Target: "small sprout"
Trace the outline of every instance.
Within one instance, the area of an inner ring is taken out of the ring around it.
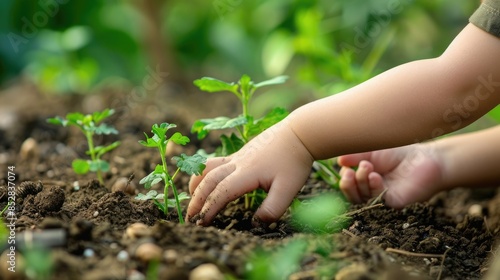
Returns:
[[[235,118],[231,118],[222,116],[211,119],[201,119],[194,122],[191,131],[197,133],[198,140],[206,137],[210,131],[226,129],[235,129],[238,134],[232,133],[229,136],[225,135],[220,135],[221,146],[215,152],[215,156],[226,156],[236,152],[240,149],[251,139],[273,125],[285,118],[289,114],[284,108],[275,108],[261,118],[256,118],[249,114],[249,103],[257,89],[266,86],[281,84],[287,80],[288,76],[279,76],[269,80],[258,83],[254,83],[248,75],[243,75],[237,83],[229,83],[208,77],[204,77],[193,82],[200,89],[209,93],[227,91],[233,93],[240,101],[242,108],[242,114]],[[252,193],[245,195],[245,208],[252,208],[258,204],[257,200],[266,195],[262,190],[257,190]]]
[[[118,131],[113,127],[101,122],[113,114],[114,110],[110,109],[106,109],[101,112],[95,112],[91,114],[84,115],[78,112],[66,114],[66,118],[58,117],[46,119],[48,122],[55,125],[60,125],[65,127],[69,125],[77,127],[85,135],[88,145],[88,151],[85,153],[90,156],[90,160],[86,159],[75,159],[72,163],[73,170],[78,174],[85,174],[89,172],[96,172],[99,182],[103,184],[102,172],[107,172],[110,168],[109,163],[101,158],[104,154],[116,148],[120,145],[119,141],[114,142],[106,146],[94,146],[93,135],[101,135],[118,134]]]
[[[155,169],[148,175],[140,180],[139,184],[144,184],[145,188],[149,189],[154,185],[162,181],[164,182],[164,192],[159,195],[154,189],[145,194],[138,194],[135,199],[142,200],[152,200],[157,207],[166,215],[169,207],[176,207],[178,214],[180,224],[184,223],[179,201],[190,199],[186,192],[178,194],[177,189],[174,184],[174,179],[180,170],[190,175],[201,175],[205,167],[206,158],[198,154],[191,156],[183,154],[172,158],[177,162],[177,169],[172,176],[168,172],[166,157],[166,150],[167,144],[171,141],[176,144],[181,145],[185,145],[190,141],[188,137],[184,136],[179,132],[176,132],[168,138],[166,134],[168,130],[177,126],[174,124],[162,123],[161,125],[155,124],[152,127],[153,136],[151,138],[145,133],[146,139],[138,142],[145,147],[157,148],[160,154],[162,164],[158,164]],[[168,188],[171,186],[174,198],[168,200]],[[163,199],[163,203],[159,202]]]

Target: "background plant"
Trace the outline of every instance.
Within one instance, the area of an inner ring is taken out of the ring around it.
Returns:
[[[78,174],[87,174],[89,171],[97,173],[97,177],[101,184],[103,183],[102,172],[109,172],[110,166],[106,160],[100,159],[103,155],[119,146],[120,142],[116,141],[106,146],[94,146],[94,135],[101,135],[118,134],[118,131],[113,127],[107,124],[103,123],[103,121],[114,113],[114,109],[106,109],[101,112],[93,112],[95,113],[85,115],[78,112],[66,114],[66,118],[58,117],[46,119],[48,122],[55,125],[60,125],[64,127],[69,126],[77,127],[85,136],[88,144],[88,151],[85,153],[90,156],[90,160],[82,159],[75,159],[72,163],[73,170]]]
[[[146,195],[140,193],[135,199],[144,200],[152,200],[159,209],[167,216],[169,207],[176,207],[179,218],[179,222],[183,225],[184,221],[181,209],[180,201],[190,198],[185,192],[179,194],[174,182],[174,180],[179,171],[183,171],[189,175],[201,175],[205,167],[206,158],[198,154],[191,156],[183,155],[172,157],[176,162],[177,168],[173,175],[169,175],[166,157],[167,144],[171,141],[176,144],[183,145],[187,144],[191,140],[179,132],[176,132],[167,138],[167,131],[172,128],[176,128],[176,124],[163,123],[159,125],[154,123],[151,131],[154,135],[150,138],[145,132],[146,140],[138,141],[143,146],[157,149],[160,155],[162,163],[157,165],[154,171],[140,180],[140,184],[144,184],[146,189],[150,189],[154,185],[162,181],[164,182],[164,189],[162,194],[159,194],[154,190],[149,191]],[[173,193],[174,199],[168,199],[168,191],[170,187]],[[165,201],[161,204],[159,200]]]

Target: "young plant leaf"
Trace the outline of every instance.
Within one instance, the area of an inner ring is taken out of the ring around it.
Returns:
[[[89,167],[90,171],[95,172],[99,171],[105,172],[109,171],[110,167],[109,163],[107,161],[99,159],[99,160],[90,161],[89,163]]]
[[[95,152],[97,156],[97,157],[101,157],[104,154],[118,147],[121,143],[120,141],[116,141],[111,144],[106,146],[98,146],[94,148]],[[91,154],[88,152],[87,150],[87,154]]]
[[[175,160],[177,163],[177,167],[182,171],[188,174],[189,175],[201,175],[206,166],[206,158],[205,158],[199,154],[195,154],[192,156],[188,156],[184,153],[179,156],[176,156],[171,159]]]
[[[139,193],[135,198],[139,200],[147,200],[154,199],[156,198],[158,194],[156,190],[151,190],[146,194]]]
[[[185,192],[183,192],[178,194],[178,198],[179,202],[190,199],[190,196]],[[175,208],[176,206],[176,200],[174,199],[168,199],[167,202],[169,208]]]
[[[92,114],[92,118],[95,123],[97,124],[104,120],[105,119],[115,113],[113,109],[108,109],[108,108],[100,112],[95,112]]]
[[[57,116],[53,118],[49,118],[48,117],[47,122],[55,125],[67,126],[68,122],[68,121],[59,116]]]
[[[145,177],[140,180],[139,184],[144,184],[146,189],[152,188],[151,187],[154,185],[160,182],[160,181],[164,180],[163,169],[162,165],[158,164],[155,169],[154,171],[153,171]]]
[[[238,116],[237,118],[219,117],[212,119],[205,119],[199,120],[204,123],[205,123],[205,125],[203,129],[208,131],[213,130],[218,130],[232,128],[242,125],[246,124],[248,119],[244,116]]]
[[[90,166],[88,160],[76,159],[72,161],[72,167],[75,172],[76,173],[82,175],[80,174],[85,174],[89,172]]]
[[[250,121],[248,127],[248,132],[247,130],[248,137],[252,137],[259,134],[268,128],[282,120],[289,114],[288,111],[282,108],[274,108],[274,109],[264,116],[256,121]]]
[[[260,82],[254,85],[257,89],[258,88],[271,85],[282,84],[288,79],[288,76],[280,76],[264,81]]]
[[[201,140],[203,139],[208,135],[209,131],[204,129],[204,128],[206,124],[201,120],[196,120],[193,124],[193,125],[191,129],[191,133],[196,133],[199,140]]]
[[[69,113],[66,115],[66,119],[70,122],[75,124],[79,124],[80,125],[84,123],[85,115],[82,114],[77,112],[73,112],[75,113]]]
[[[241,78],[240,77],[239,84],[241,88],[241,93],[247,98],[249,98],[252,92],[252,90],[254,87],[253,83],[248,75],[244,74]]]
[[[242,148],[245,143],[244,142],[244,141],[237,136],[233,133],[232,133],[230,137],[229,137],[225,135],[221,135],[220,139],[222,144],[221,153],[222,156],[227,156],[236,152]]]
[[[114,134],[118,134],[118,132],[115,128],[104,123],[103,123],[96,127],[95,126],[94,132],[99,135],[103,134],[105,135]]]
[[[194,83],[199,89],[208,92],[212,93],[214,92],[229,91],[237,94],[237,91],[238,85],[237,85],[233,83],[227,83],[223,81],[208,77],[203,77],[203,78],[195,80]]]
[[[177,144],[182,145],[184,145],[190,142],[190,140],[187,136],[183,136],[180,132],[175,132],[170,138],[170,140]]]

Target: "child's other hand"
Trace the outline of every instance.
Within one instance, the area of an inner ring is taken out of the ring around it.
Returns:
[[[207,225],[213,220],[217,213],[221,210],[230,202],[247,193],[259,188],[268,192],[268,196],[256,212],[254,218],[258,225],[260,222],[269,223],[279,219],[284,213],[297,193],[302,187],[310,173],[313,159],[309,152],[288,125],[286,119],[270,128],[252,140],[239,151],[227,157],[209,159],[205,170],[201,176],[192,176],[189,187],[192,197],[187,210],[187,220],[202,225]]]
[[[387,205],[396,208],[402,208],[410,203],[423,201],[429,199],[435,194],[443,189],[442,178],[443,170],[443,166],[430,144],[415,144],[409,146],[363,153],[341,156],[338,160],[339,164],[343,166],[340,172],[342,178],[340,182],[340,188],[346,197],[353,203],[360,203],[365,202],[369,199],[377,196],[386,189],[388,190],[384,197]],[[357,171],[349,167],[358,166]]]

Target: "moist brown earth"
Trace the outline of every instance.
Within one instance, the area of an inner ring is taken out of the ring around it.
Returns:
[[[191,138],[192,143],[185,147],[174,147],[167,152],[172,156],[182,152],[190,155],[200,148],[212,151],[218,143],[215,137],[200,142],[189,131],[191,123],[198,118],[237,114],[232,103],[199,93],[173,92],[167,88],[140,100],[130,100],[130,89],[102,89],[99,94],[62,96],[44,95],[28,84],[18,83],[0,93],[0,207],[7,205],[8,166],[15,166],[16,181],[15,230],[17,239],[27,238],[43,232],[62,232],[64,237],[45,249],[37,261],[52,263],[52,268],[46,279],[146,279],[208,279],[195,276],[197,269],[215,269],[221,279],[249,279],[250,260],[266,251],[270,266],[275,265],[272,257],[298,240],[307,244],[294,268],[288,274],[287,279],[396,279],[403,277],[410,279],[481,279],[487,272],[494,255],[500,231],[500,193],[497,188],[477,190],[460,189],[438,194],[428,202],[415,204],[401,210],[395,210],[382,206],[354,205],[348,210],[351,218],[342,231],[328,234],[301,233],[286,213],[278,222],[264,228],[253,228],[251,222],[253,211],[244,209],[242,198],[231,204],[217,216],[211,227],[200,227],[190,224],[180,225],[175,210],[165,216],[151,201],[134,200],[134,192],[147,192],[138,181],[154,169],[160,159],[155,150],[145,148],[137,143],[154,123],[168,122],[177,124],[179,130]],[[56,127],[46,123],[46,118],[75,111],[87,113],[112,107],[118,112],[107,121],[119,130],[121,134],[97,138],[97,145],[119,140],[123,143],[104,158],[111,163],[111,170],[104,175],[104,185],[97,182],[95,174],[77,175],[70,169],[73,158],[85,156],[86,145],[80,132],[71,128]],[[17,248],[17,273],[10,273],[5,265],[7,250],[2,253],[0,279],[33,279],[32,259],[28,257],[35,245],[25,240],[24,245]],[[305,199],[327,192],[336,192],[312,174],[297,198]],[[111,188],[116,181],[129,182],[135,190],[124,192]],[[175,185],[183,191],[187,191],[188,176],[180,176]],[[136,223],[144,224],[138,234],[133,234],[127,228]],[[31,144],[24,141],[29,138],[35,139]],[[142,250],[141,245],[152,249]]]

